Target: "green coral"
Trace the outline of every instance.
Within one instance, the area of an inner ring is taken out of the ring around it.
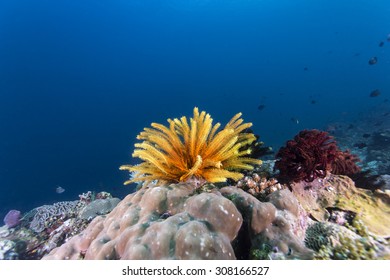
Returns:
[[[270,260],[270,253],[272,252],[272,248],[269,244],[265,244],[265,243],[261,245],[260,248],[252,248],[250,251],[250,259],[255,260]]]
[[[351,222],[345,226],[324,222],[318,222],[311,225],[306,229],[305,245],[309,248],[315,251],[314,259],[321,260],[365,260],[378,259],[378,257],[383,257],[388,253],[387,244],[385,241],[377,239],[371,234],[369,232],[365,224],[358,215]]]
[[[347,227],[359,235],[363,237],[368,238],[369,236],[369,232],[367,227],[361,219],[357,216],[352,220],[352,224],[351,225],[347,225]]]
[[[376,259],[376,247],[369,239],[365,238],[354,238],[350,236],[345,236],[341,234],[337,234],[338,240],[338,244],[332,247],[330,246],[322,246],[320,250],[315,254],[315,259],[320,260],[327,260],[331,259],[336,260],[369,260]]]
[[[197,189],[196,188],[196,193],[199,194],[205,192],[210,193],[208,192],[212,192],[214,189],[218,188],[219,183],[214,184],[210,183],[206,183],[202,185]]]
[[[334,234],[334,230],[333,227],[328,225],[328,224],[320,222],[317,222],[307,228],[306,233],[305,240],[304,240],[306,247],[307,247],[316,251],[319,251],[323,246],[327,246],[331,241],[330,237]]]

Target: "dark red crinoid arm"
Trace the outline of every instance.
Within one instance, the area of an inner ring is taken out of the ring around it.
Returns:
[[[352,155],[347,151],[343,152],[338,149],[336,142],[333,137],[326,132],[317,130],[303,130],[291,140],[286,143],[286,146],[281,148],[276,155],[275,169],[278,169],[280,172],[279,176],[281,180],[288,181],[299,181],[304,180],[310,182],[317,178],[324,178],[328,171],[337,174],[353,174],[358,168],[355,163],[358,160],[356,156]]]

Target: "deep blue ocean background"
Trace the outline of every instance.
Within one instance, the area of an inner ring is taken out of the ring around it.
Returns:
[[[24,212],[41,205],[67,200],[76,200],[80,194],[89,190],[98,191],[105,190],[120,198],[134,190],[134,186],[122,186],[129,175],[117,169],[121,164],[135,163],[130,156],[138,133],[152,122],[166,123],[167,118],[190,116],[195,105],[211,114],[214,120],[225,124],[236,112],[242,112],[245,121],[254,123],[253,129],[267,145],[277,149],[302,129],[313,128],[324,129],[331,123],[353,121],[376,108],[390,98],[390,42],[386,40],[390,30],[390,0],[294,0],[226,0],[204,1],[176,0],[158,1],[136,0],[107,1],[97,0],[74,1],[70,0],[0,0],[0,221],[9,210],[16,209]],[[368,95],[375,89],[380,89],[382,95],[372,98]],[[378,64],[368,65],[368,59],[377,56]],[[57,185],[67,190],[61,194],[56,193]]]

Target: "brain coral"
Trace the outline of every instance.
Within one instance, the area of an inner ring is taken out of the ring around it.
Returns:
[[[212,125],[212,118],[203,111],[199,113],[198,108],[194,107],[194,117],[188,122],[186,117],[168,119],[169,127],[156,123],[151,124],[152,128],[146,128],[137,137],[143,143],[136,143],[133,157],[139,157],[143,162],[135,166],[123,165],[119,169],[131,171],[132,179],[125,182],[127,184],[134,182],[148,182],[156,180],[161,183],[183,182],[193,177],[211,182],[224,182],[229,178],[236,180],[240,179],[243,175],[236,171],[244,169],[251,170],[253,166],[261,164],[260,160],[248,157],[251,153],[250,145],[257,139],[252,133],[244,132],[253,124],[244,123],[240,113],[236,114],[222,130],[218,131],[220,124]]]

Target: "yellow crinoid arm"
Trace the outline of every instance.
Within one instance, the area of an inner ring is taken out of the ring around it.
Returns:
[[[243,174],[242,173],[225,170],[225,169],[212,168],[210,169],[204,170],[202,173],[202,177],[207,181],[211,183],[224,182],[226,182],[228,178],[236,181],[242,178]]]
[[[219,122],[214,125],[211,116],[204,111],[200,112],[196,106],[193,111],[193,117],[188,119],[184,116],[180,118],[168,119],[168,126],[157,123],[152,123],[150,128],[146,128],[136,137],[143,142],[135,144],[133,156],[140,159],[142,163],[133,166],[127,165],[120,166],[120,170],[128,170],[133,176],[125,184],[133,182],[147,182],[155,180],[162,182],[176,182],[185,181],[194,176],[210,182],[224,182],[228,179],[239,180],[243,175],[239,170],[252,170],[253,166],[261,164],[261,160],[249,158],[251,151],[248,147],[257,139],[252,133],[247,133],[246,129],[253,125],[249,123],[244,123],[241,112],[235,115],[222,130]]]
[[[249,158],[241,157],[237,157],[235,158],[231,158],[224,162],[223,163],[223,164],[226,169],[233,170],[237,170],[241,169],[248,170],[253,170],[255,164],[256,165],[261,165],[262,163],[262,161],[258,159]]]

